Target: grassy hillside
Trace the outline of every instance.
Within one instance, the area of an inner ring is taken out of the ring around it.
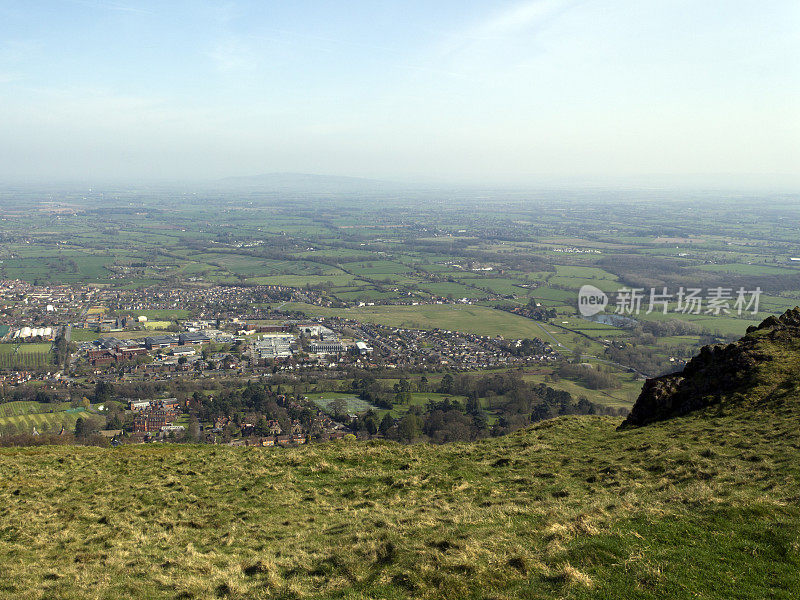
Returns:
[[[204,446],[132,446],[110,449],[66,446],[0,450],[0,597],[5,598],[398,598],[796,598],[800,590],[800,410],[796,401],[783,401],[768,408],[721,412],[717,407],[641,428],[617,431],[618,420],[595,417],[564,417],[507,437],[472,444],[400,446],[390,442],[316,444],[298,449],[243,449]]]

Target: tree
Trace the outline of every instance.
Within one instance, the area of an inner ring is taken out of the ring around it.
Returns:
[[[115,411],[109,416],[107,428],[116,430],[123,428],[123,422],[120,416],[119,411]]]
[[[473,392],[467,397],[466,410],[467,413],[473,415],[477,414],[480,410],[480,403],[478,399],[476,394]]]
[[[347,404],[345,400],[341,398],[337,398],[330,403],[330,408],[333,412],[334,416],[338,418],[346,415]]]
[[[379,428],[380,434],[385,435],[394,425],[394,420],[389,412],[386,412],[380,423]]]
[[[76,438],[80,438],[84,437],[88,435],[90,431],[90,426],[88,422],[81,417],[79,417],[75,423],[75,427],[74,434]]]
[[[375,435],[378,430],[378,423],[377,416],[374,411],[370,411],[365,415],[364,422],[365,428],[367,432],[371,435]]]
[[[405,441],[411,441],[419,437],[421,433],[422,426],[420,417],[414,413],[409,412],[401,421],[398,428],[398,432],[401,439]]]
[[[190,441],[195,442],[200,440],[200,424],[198,419],[196,415],[192,414],[189,420],[187,432],[187,440]]]
[[[94,394],[95,403],[102,403],[111,400],[113,393],[113,386],[110,382],[101,381],[96,384]]]

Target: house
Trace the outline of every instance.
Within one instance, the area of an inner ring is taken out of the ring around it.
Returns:
[[[129,410],[136,412],[148,409],[150,408],[151,404],[150,400],[129,400]]]
[[[165,398],[167,399],[162,399],[155,401],[156,404],[162,406],[160,407],[166,410],[179,410],[180,401],[176,398]]]

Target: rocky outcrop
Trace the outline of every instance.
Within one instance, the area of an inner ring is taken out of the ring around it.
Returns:
[[[633,408],[621,427],[640,426],[678,416],[725,401],[730,401],[733,397],[746,399],[753,386],[763,381],[766,372],[770,371],[769,363],[776,360],[775,344],[790,346],[800,340],[800,308],[795,307],[779,317],[771,316],[758,325],[748,328],[746,335],[738,341],[728,345],[707,346],[685,366],[684,371],[647,380]]]

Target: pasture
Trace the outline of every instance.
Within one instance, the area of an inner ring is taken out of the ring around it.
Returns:
[[[502,336],[509,339],[542,338],[542,333],[535,321],[499,310],[477,305],[459,305],[438,304],[410,306],[384,305],[380,306],[337,309],[322,307],[301,303],[287,303],[283,310],[299,310],[310,316],[335,316],[401,328],[416,329],[442,329],[487,336]]]

